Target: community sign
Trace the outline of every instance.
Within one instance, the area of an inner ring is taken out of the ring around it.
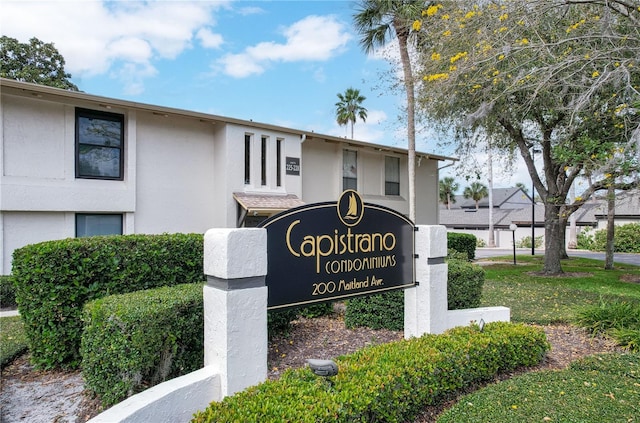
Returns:
[[[267,242],[268,272],[265,280],[268,290],[268,309],[274,309],[325,301],[415,286],[414,257],[414,224],[400,213],[379,205],[364,203],[356,190],[345,190],[337,202],[316,203],[294,208],[278,214],[263,222],[261,226],[267,229]]]

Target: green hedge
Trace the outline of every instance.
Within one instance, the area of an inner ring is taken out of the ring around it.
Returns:
[[[202,367],[204,342],[202,283],[179,285],[110,296],[88,302],[85,306],[83,331],[80,350],[84,377],[89,390],[100,396],[104,405],[111,405],[133,394],[156,384],[166,378],[179,376]],[[295,308],[267,311],[269,336],[288,331],[291,323],[301,312],[316,313],[326,312],[329,308],[322,303],[323,307]]]
[[[100,397],[103,405],[109,406],[165,380],[197,370],[203,366],[204,333],[203,312],[203,292],[201,282],[134,292],[126,294],[109,296],[86,303],[84,315],[85,325],[81,343],[82,369],[87,389]]]
[[[485,272],[482,267],[468,262],[457,260],[448,260],[448,283],[447,288],[448,310],[454,310],[480,307],[482,293],[485,277]]]
[[[351,355],[338,358],[339,373],[330,383],[315,375],[307,368],[286,371],[278,381],[268,381],[211,405],[207,409],[196,414],[193,421],[197,423],[210,422],[376,422],[410,422],[425,405],[433,404],[475,382],[490,379],[498,373],[512,370],[521,366],[530,366],[539,363],[549,348],[543,331],[535,328],[507,323],[489,323],[481,333],[476,326],[457,328],[440,335],[431,335],[365,348]]]
[[[347,327],[365,326],[374,329],[402,330],[404,326],[404,292],[399,290],[355,298],[347,301],[345,316],[345,323]],[[479,266],[463,260],[453,259],[447,259],[448,273],[447,289],[448,309],[453,310],[480,307],[481,298],[485,277],[484,269]]]
[[[455,250],[459,252],[466,253],[469,260],[475,259],[475,252],[476,248],[477,240],[475,236],[471,234],[461,233],[447,232],[447,248]]]
[[[398,331],[404,328],[404,290],[397,290],[383,293],[354,298],[346,301],[346,306],[344,319],[346,327],[350,328],[359,327],[368,327],[374,329],[386,329]]]
[[[615,252],[640,253],[640,223],[630,223],[632,224],[618,225],[615,226],[614,235],[614,244]],[[606,228],[595,232],[591,249],[597,251],[605,251],[606,247]]]
[[[15,287],[12,275],[0,275],[0,307],[5,308],[11,308],[17,306],[15,295]]]
[[[137,235],[79,238],[45,242],[26,246],[14,251],[12,273],[15,279],[17,304],[23,320],[33,363],[37,366],[45,368],[62,367],[77,367],[80,363],[79,351],[82,328],[81,318],[83,305],[88,301],[106,296],[162,286],[203,281],[203,236],[198,234],[165,234],[161,235]]]

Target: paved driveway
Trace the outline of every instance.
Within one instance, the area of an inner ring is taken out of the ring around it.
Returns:
[[[476,248],[476,258],[484,258],[498,256],[507,256],[512,257],[513,253],[513,249],[483,248]],[[640,254],[634,253],[614,253],[614,263],[619,263],[630,264],[640,266]],[[582,250],[567,250],[569,257],[579,257],[590,258],[605,261],[605,253],[601,252],[594,252]],[[516,255],[530,255],[532,249],[518,248],[516,250]],[[536,250],[536,255],[544,255],[544,250]]]

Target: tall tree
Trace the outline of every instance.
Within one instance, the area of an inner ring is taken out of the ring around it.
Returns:
[[[488,215],[489,222],[488,237],[488,246],[492,248],[495,247],[494,220],[493,213],[494,209],[493,194],[493,154],[491,142],[489,141],[487,148],[487,156],[488,178],[488,200],[489,204]]]
[[[409,220],[415,221],[416,214],[415,207],[415,168],[416,162],[415,139],[415,86],[412,66],[409,49],[415,39],[412,35],[419,27],[414,26],[416,16],[419,16],[426,2],[422,0],[360,0],[354,19],[355,27],[360,36],[360,44],[366,53],[373,52],[376,48],[384,46],[394,37],[397,39],[403,72],[403,81],[406,93],[408,153]]]
[[[16,39],[2,35],[0,39],[0,77],[55,87],[74,91],[78,91],[78,87],[70,81],[71,75],[64,70],[65,60],[52,43],[45,43],[36,38],[31,38],[28,43],[21,43]]]
[[[505,149],[516,148],[522,157],[545,209],[545,236],[547,244],[543,273],[562,274],[561,258],[566,256],[564,241],[568,217],[597,191],[606,189],[614,180],[616,190],[637,185],[640,166],[640,66],[640,26],[636,23],[640,13],[638,0],[623,1],[534,0],[526,2],[511,0],[471,3],[444,1],[435,7],[435,13],[423,13],[421,26],[430,29],[420,33],[419,54],[424,83],[421,87],[419,104],[425,115],[446,130],[454,129],[459,143],[464,144],[467,131],[481,128],[497,140],[496,146]],[[576,178],[590,181],[589,185],[573,203],[568,203],[568,193]],[[532,153],[541,150],[544,165],[540,174],[534,165]],[[623,12],[611,7],[613,3],[634,5]]]
[[[336,117],[337,123],[341,126],[351,124],[351,139],[354,139],[354,125],[358,117],[359,118],[364,121],[366,121],[367,115],[367,109],[362,106],[362,103],[366,100],[365,96],[361,95],[359,90],[349,87],[344,93],[337,93],[339,100],[335,105],[336,107]]]
[[[459,189],[459,185],[453,177],[446,177],[439,181],[439,197],[441,202],[446,205],[449,210],[451,209],[451,204],[454,204],[456,202],[455,198],[457,190]]]
[[[479,201],[488,196],[489,195],[487,187],[483,184],[479,182],[473,182],[468,186],[464,189],[463,194],[464,198],[475,200],[476,210],[480,209],[479,208]]]
[[[515,186],[515,187],[520,189],[526,194],[528,194],[528,188],[525,184],[521,182],[517,182]]]

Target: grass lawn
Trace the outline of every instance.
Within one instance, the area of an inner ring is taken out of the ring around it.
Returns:
[[[19,316],[13,316],[9,317],[4,317],[0,318],[0,367],[3,367],[11,362],[16,357],[27,349],[26,338],[24,332],[23,324]]]
[[[575,362],[566,370],[528,373],[484,388],[462,398],[438,419],[438,423],[497,422],[638,422],[640,414],[640,353],[591,356]],[[563,261],[563,268],[567,275],[562,277],[542,277],[534,274],[541,269],[543,256],[517,256],[517,266],[510,264],[498,264],[486,266],[486,278],[483,294],[483,306],[503,305],[511,308],[513,321],[545,325],[555,323],[574,323],[580,312],[591,306],[601,306],[610,302],[628,304],[631,310],[640,310],[640,284],[621,280],[624,275],[640,276],[640,267],[617,264],[615,270],[604,271],[602,261],[578,258]],[[640,327],[632,327],[632,331],[640,331]],[[494,258],[496,262],[506,258]]]
[[[568,370],[535,372],[525,374],[487,387],[464,397],[455,406],[448,410],[438,419],[438,423],[489,422],[495,423],[518,422],[637,422],[640,415],[640,388],[637,381],[640,376],[640,354],[611,354],[587,358],[574,363]]]
[[[511,317],[514,322],[534,323],[544,325],[555,323],[570,323],[574,321],[577,312],[587,306],[597,305],[603,300],[623,300],[640,304],[640,284],[621,281],[621,276],[627,274],[640,276],[640,267],[628,265],[616,265],[614,270],[604,270],[602,261],[580,258],[573,258],[562,261],[563,268],[567,275],[563,277],[544,277],[533,274],[542,268],[543,256],[517,256],[517,265],[505,264],[485,265],[486,279],[483,291],[482,306],[506,306],[511,308]],[[504,257],[495,257],[494,261],[505,261]]]

